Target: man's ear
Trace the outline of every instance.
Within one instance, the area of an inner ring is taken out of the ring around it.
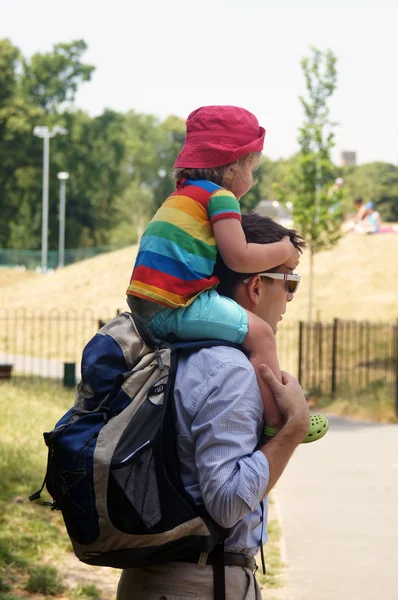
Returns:
[[[257,305],[261,299],[262,289],[262,278],[258,275],[253,275],[250,279],[247,285],[247,293],[252,303]]]

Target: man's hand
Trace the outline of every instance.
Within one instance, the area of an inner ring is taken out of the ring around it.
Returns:
[[[286,245],[288,254],[287,258],[284,263],[289,269],[293,270],[298,266],[300,258],[300,253],[298,249],[291,243],[289,236],[283,236],[282,240]]]
[[[268,460],[269,468],[269,480],[265,494],[268,494],[283,472],[294,451],[304,438],[308,430],[309,420],[309,412],[302,388],[296,379],[282,370],[282,384],[278,381],[268,366],[264,364],[259,367],[261,376],[271,389],[274,395],[277,404],[285,419],[285,423],[275,436],[264,445],[260,449]]]
[[[304,438],[307,432],[309,423],[309,412],[307,403],[302,388],[296,378],[285,371],[281,371],[282,379],[282,383],[279,382],[271,370],[267,365],[264,364],[259,367],[261,376],[267,385],[271,388],[276,402],[283,416],[286,423],[291,423],[297,431],[298,436],[302,431],[302,438]]]

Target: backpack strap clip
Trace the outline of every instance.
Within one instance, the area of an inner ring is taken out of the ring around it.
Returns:
[[[165,368],[163,362],[159,348],[159,347],[156,346],[155,349],[155,353],[156,359],[159,369],[161,372],[164,371]]]
[[[201,552],[199,558],[197,565],[197,568],[203,570],[206,566],[207,561],[208,557],[208,553],[204,552]]]

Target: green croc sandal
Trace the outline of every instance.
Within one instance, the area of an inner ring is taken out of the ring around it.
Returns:
[[[307,435],[302,441],[301,443],[308,443],[316,441],[322,438],[327,432],[329,427],[329,423],[327,417],[317,414],[319,415],[310,415],[310,423]],[[269,439],[276,435],[277,430],[265,425],[264,430],[266,437]]]

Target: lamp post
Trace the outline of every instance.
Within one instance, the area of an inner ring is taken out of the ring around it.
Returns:
[[[69,174],[66,172],[60,172],[56,175],[60,181],[60,192],[59,215],[59,246],[58,265],[59,269],[64,267],[65,237],[65,214],[66,196],[65,191],[66,185],[66,181],[69,177]]]
[[[51,131],[47,126],[37,126],[32,130],[35,136],[43,139],[43,191],[42,214],[42,237],[41,260],[41,268],[42,272],[47,272],[47,253],[48,231],[48,209],[49,169],[49,154],[50,148],[49,144],[50,138],[54,137],[58,134],[67,134],[67,129],[55,125]]]

